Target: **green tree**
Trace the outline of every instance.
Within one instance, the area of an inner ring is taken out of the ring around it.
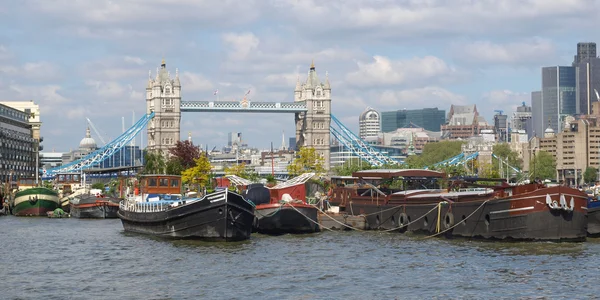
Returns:
[[[104,184],[100,182],[97,182],[91,185],[92,190],[93,189],[99,189],[104,190]]]
[[[356,172],[362,170],[368,170],[374,168],[367,162],[363,161],[359,158],[350,158],[341,165],[334,167],[333,171],[336,175],[343,176],[349,176],[354,172]]]
[[[167,161],[166,166],[166,174],[171,175],[181,175],[181,174],[185,169],[181,162],[181,160],[174,157],[173,157]]]
[[[461,146],[466,142],[462,141],[452,141],[447,140],[443,141],[428,143],[424,147],[422,153],[419,155],[412,155],[407,157],[405,164],[407,168],[419,168],[430,167],[437,163],[457,155],[462,152]]]
[[[534,159],[531,160],[529,168],[532,180],[538,178],[543,180],[548,179],[556,179],[556,162],[554,158],[550,153],[544,151],[540,151],[534,154]]]
[[[200,188],[207,187],[210,180],[210,172],[212,167],[209,160],[205,155],[202,155],[194,160],[196,165],[182,172],[182,182],[189,184],[196,185],[198,193],[200,190]]]
[[[479,175],[484,178],[499,178],[498,168],[494,168],[494,165],[492,164],[485,164],[479,167]]]
[[[590,184],[594,183],[597,179],[597,174],[598,170],[596,168],[592,167],[587,167],[583,175],[584,180],[585,182]]]
[[[144,165],[143,174],[166,174],[166,164],[164,156],[162,155],[162,151],[146,151],[144,158]]]
[[[239,177],[246,178],[247,173],[246,168],[246,164],[244,163],[240,163],[242,164],[237,164],[229,166],[224,169],[224,173],[227,175],[234,175]]]
[[[292,163],[287,166],[287,170],[290,176],[296,176],[300,175],[304,173],[313,172],[317,174],[321,174],[325,172],[324,166],[324,159],[314,148],[310,147],[302,147],[296,154],[296,156]]]
[[[504,172],[499,171],[500,164],[497,159],[494,159],[493,167],[494,171],[498,172],[498,174],[502,173],[506,174],[506,167],[504,163],[508,162],[509,166],[516,168],[520,170],[522,169],[522,161],[519,157],[518,153],[510,149],[510,145],[507,143],[499,143],[493,146],[493,154],[498,158],[502,159],[503,163]],[[512,173],[513,171],[511,167],[508,172]]]

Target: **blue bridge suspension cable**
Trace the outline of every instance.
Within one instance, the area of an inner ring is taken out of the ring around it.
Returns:
[[[59,173],[76,172],[86,169],[103,162],[125,146],[143,129],[154,116],[154,112],[145,115],[130,128],[114,140],[97,150],[87,155],[80,159],[64,165],[46,170],[46,174],[42,177],[46,178],[54,176]]]

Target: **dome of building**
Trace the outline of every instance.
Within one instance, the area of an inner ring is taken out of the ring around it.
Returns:
[[[80,141],[79,148],[82,149],[96,149],[97,147],[97,145],[95,141],[91,136],[90,130],[89,127],[86,130],[86,136]]]
[[[550,127],[548,127],[545,131],[545,133],[554,133],[554,130]]]

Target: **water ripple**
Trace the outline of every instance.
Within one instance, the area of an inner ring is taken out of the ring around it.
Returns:
[[[0,218],[0,254],[0,276],[4,284],[0,299],[209,299],[217,298],[240,299],[421,299],[479,299],[483,298],[526,299],[596,298],[600,289],[596,283],[600,251],[600,239],[592,239],[586,243],[511,243],[467,240],[425,239],[418,235],[374,232],[326,232],[310,235],[287,235],[275,237],[256,234],[248,241],[233,243],[212,243],[184,240],[172,241],[124,232],[119,220],[97,220],[22,218],[8,216]]]

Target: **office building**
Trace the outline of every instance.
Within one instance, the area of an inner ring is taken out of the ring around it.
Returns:
[[[392,132],[399,128],[409,127],[411,123],[418,127],[424,128],[426,130],[435,132],[440,131],[441,126],[445,124],[445,111],[437,108],[423,108],[425,109],[409,110],[400,110],[396,111],[382,112],[381,117],[381,132]]]
[[[372,108],[368,107],[359,117],[359,136],[361,139],[365,139],[368,137],[376,136],[381,130],[381,120],[379,112],[378,112]]]
[[[584,115],[591,114],[591,108],[593,102],[599,101],[600,95],[600,58],[593,57],[591,58],[586,58],[575,64],[576,72],[576,83],[577,87],[576,102],[576,113]]]
[[[596,50],[596,43],[590,42],[581,42],[577,44],[577,53],[574,57],[573,66],[575,66],[585,60],[588,59],[597,57]]]
[[[482,130],[493,130],[494,126],[487,123],[487,121],[481,116],[479,114],[475,105],[452,105],[448,114],[448,123],[441,126],[441,134],[442,138],[457,139],[464,139],[480,135]]]
[[[502,142],[507,142],[508,140],[508,116],[500,112],[494,115],[494,128],[495,132],[496,140]]]
[[[524,101],[521,106],[517,107],[516,111],[513,112],[512,118],[510,126],[511,128],[511,132],[521,131],[525,131],[530,139],[533,135],[532,116],[532,106],[527,106]],[[511,139],[512,141],[512,134]]]
[[[32,124],[28,121],[31,117],[31,112],[27,112],[14,108],[10,106],[11,102],[1,102],[6,104],[0,104],[0,178],[5,182],[8,180],[16,180],[23,177],[27,177],[31,178],[35,177],[37,158],[37,141],[33,136]]]
[[[543,120],[547,126],[541,125],[545,128],[550,127],[556,132],[562,132],[564,121],[567,116],[575,115],[577,111],[576,104],[576,68],[567,66],[555,66],[551,67],[542,67],[542,102]]]

